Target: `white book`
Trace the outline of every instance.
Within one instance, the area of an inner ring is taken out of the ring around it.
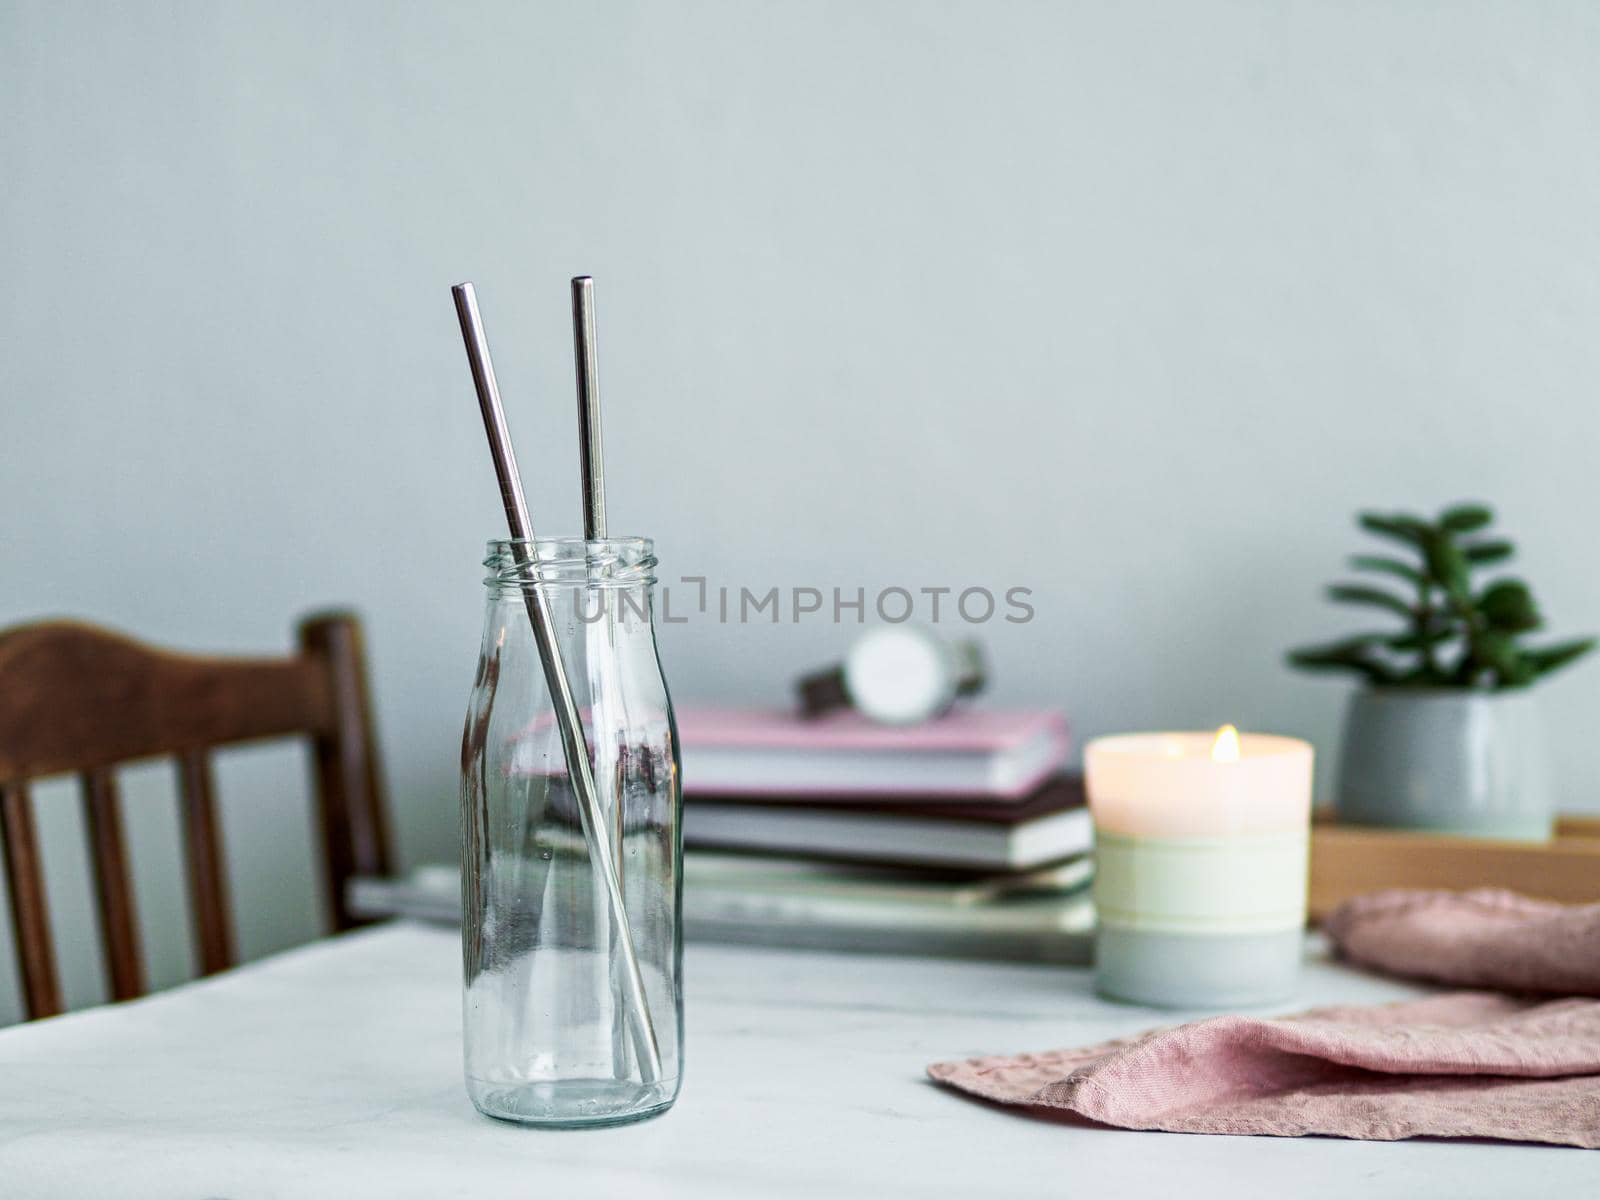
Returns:
[[[1025,801],[1008,805],[970,803],[961,805],[900,801],[865,804],[725,801],[695,797],[684,805],[683,830],[686,845],[868,862],[1000,872],[1026,870],[1087,852],[1093,845],[1093,830],[1080,779],[1060,775]]]

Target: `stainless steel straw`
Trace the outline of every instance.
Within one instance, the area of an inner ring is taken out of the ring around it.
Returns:
[[[606,538],[606,521],[594,302],[594,281],[589,275],[572,278],[571,289],[583,488],[585,535],[588,542]]]
[[[559,646],[547,596],[539,581],[532,528],[473,286],[469,281],[451,288],[508,521],[513,556],[519,565],[525,565],[531,585],[522,590],[534,637],[554,706],[569,776],[577,797],[580,821],[593,869],[600,875],[608,901],[615,948],[621,951],[624,999],[642,1080],[647,1084],[659,1081],[662,1071],[660,1053],[624,903],[583,728]]]
[[[571,279],[571,293],[585,538],[591,575],[603,564],[594,557],[595,543],[607,537],[593,278],[586,275]],[[587,623],[584,631],[590,675],[591,726],[595,732],[595,765],[598,778],[619,778],[620,763],[613,731],[627,727],[618,703],[626,708],[616,662],[616,629],[609,596],[602,592],[599,598],[604,614],[603,628]],[[615,822],[609,833],[615,847],[625,844],[625,814],[620,803],[616,806]]]

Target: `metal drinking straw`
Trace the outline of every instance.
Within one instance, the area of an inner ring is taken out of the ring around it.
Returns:
[[[601,434],[593,279],[589,275],[572,278],[571,289],[584,505],[585,538],[590,541],[603,539],[607,536],[604,490],[604,476]]]
[[[577,797],[580,820],[591,863],[601,879],[609,905],[615,947],[621,952],[623,993],[642,1080],[647,1084],[658,1082],[663,1074],[660,1052],[634,945],[582,723],[556,636],[549,601],[539,581],[533,528],[525,499],[473,286],[469,281],[451,288],[511,535],[512,557],[525,568],[531,585],[521,588],[556,717],[570,779]]]
[[[571,293],[585,537],[591,580],[605,567],[605,554],[595,555],[596,543],[607,538],[593,279],[587,275],[571,279]],[[590,675],[590,695],[596,773],[599,778],[617,778],[619,766],[614,730],[626,728],[624,692],[616,668],[616,628],[608,597],[603,590],[599,597],[603,614],[603,627],[586,622],[584,631]],[[624,844],[625,824],[623,805],[618,802],[608,835],[619,849]],[[619,860],[619,885],[622,866]]]

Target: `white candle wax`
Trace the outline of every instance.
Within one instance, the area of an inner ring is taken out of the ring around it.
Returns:
[[[1183,837],[1296,831],[1306,827],[1310,813],[1313,751],[1308,742],[1266,734],[1237,734],[1237,758],[1230,755],[1227,732],[1133,734],[1096,739],[1085,749],[1086,783],[1097,830],[1133,836]]]

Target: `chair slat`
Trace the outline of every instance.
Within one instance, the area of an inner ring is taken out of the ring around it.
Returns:
[[[332,729],[314,736],[315,765],[321,829],[324,847],[324,884],[331,923],[337,932],[365,923],[350,912],[343,889],[354,874],[388,874],[389,855],[359,626],[350,618],[334,616],[307,620],[300,627],[301,648],[309,657],[322,662],[329,678],[335,718]]]
[[[25,1012],[30,1019],[56,1015],[63,1009],[50,932],[42,864],[33,817],[31,800],[26,783],[16,782],[0,785],[0,840],[3,844],[6,882],[22,983]]]
[[[210,759],[206,751],[191,751],[178,756],[180,795],[190,897],[200,971],[205,976],[231,967],[236,959],[225,865],[221,847],[221,829],[215,801]]]
[[[133,886],[122,824],[119,797],[114,775],[108,768],[84,772],[82,779],[90,852],[94,864],[95,888],[112,998],[124,1000],[144,995],[145,988]]]

